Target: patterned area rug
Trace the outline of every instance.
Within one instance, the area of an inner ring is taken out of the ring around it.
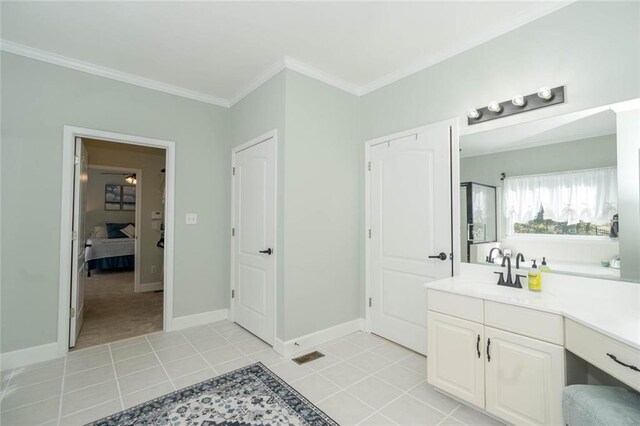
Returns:
[[[90,426],[153,425],[176,425],[203,426],[226,425],[242,426],[247,425],[338,425],[332,419],[260,363],[251,365],[160,397],[137,406],[91,423]]]

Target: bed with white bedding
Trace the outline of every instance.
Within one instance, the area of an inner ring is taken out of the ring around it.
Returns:
[[[125,269],[134,267],[135,259],[135,238],[98,238],[105,235],[94,232],[91,238],[87,239],[85,245],[85,267],[89,276],[94,269],[104,270]]]

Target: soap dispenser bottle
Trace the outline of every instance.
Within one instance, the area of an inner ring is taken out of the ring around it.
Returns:
[[[540,271],[537,266],[535,258],[533,259],[533,263],[531,268],[528,273],[528,287],[530,291],[541,291],[542,283],[542,275]]]
[[[551,272],[551,270],[546,261],[546,257],[543,257],[543,259],[539,269],[540,269],[540,272]]]

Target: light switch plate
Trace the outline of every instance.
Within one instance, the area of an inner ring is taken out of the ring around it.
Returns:
[[[152,219],[162,219],[162,212],[160,211],[152,211],[151,216]]]
[[[188,225],[194,225],[198,223],[198,218],[196,213],[187,213],[185,216],[185,223]]]

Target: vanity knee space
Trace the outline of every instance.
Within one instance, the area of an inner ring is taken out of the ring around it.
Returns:
[[[428,290],[428,359],[428,382],[434,386],[499,418],[514,424],[562,424],[562,390],[565,385],[565,370],[563,316],[554,314],[435,290]]]

